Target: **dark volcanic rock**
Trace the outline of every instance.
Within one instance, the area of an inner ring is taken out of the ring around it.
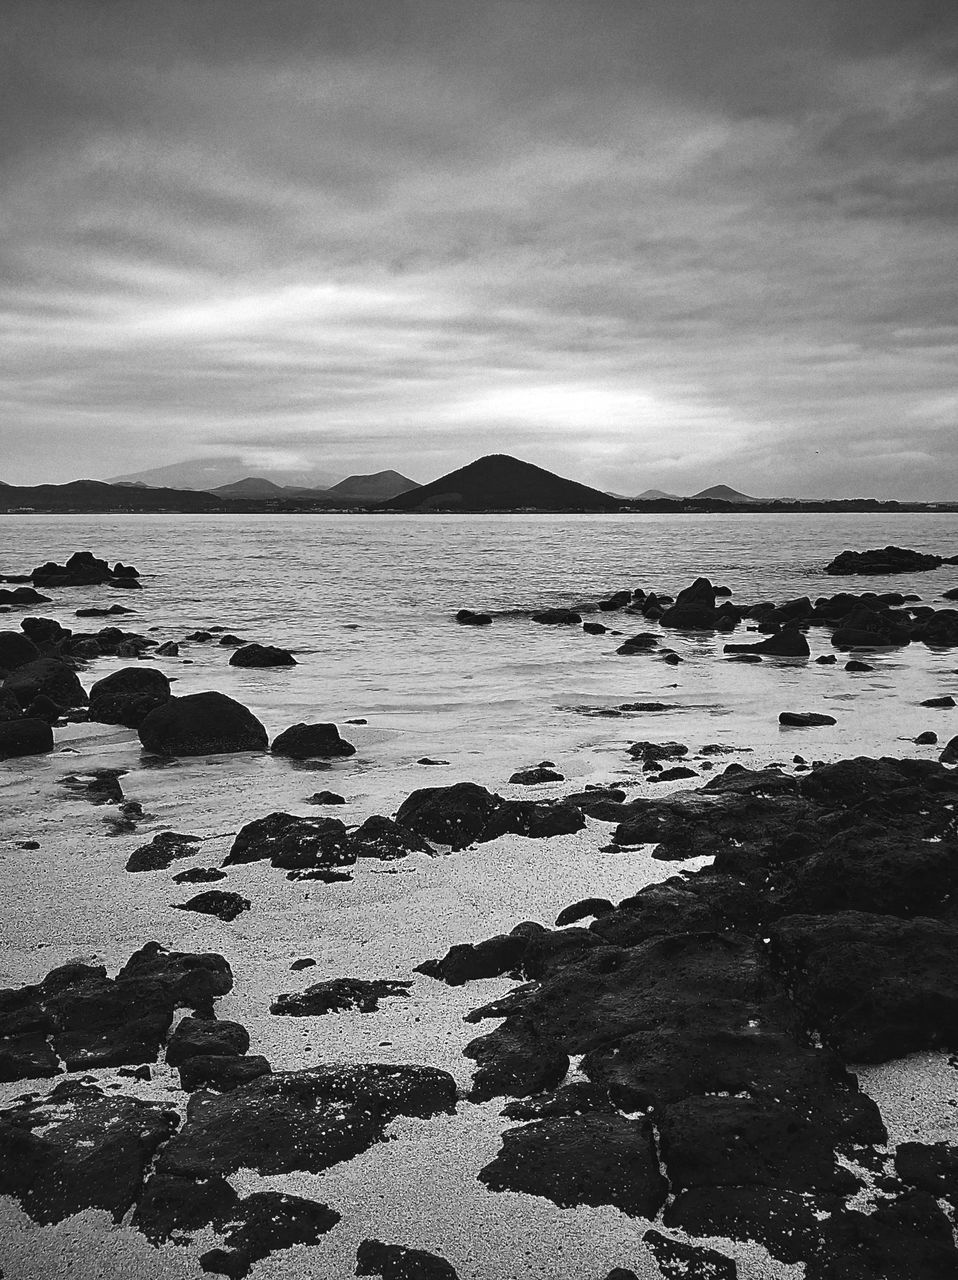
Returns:
[[[948,694],[924,700],[919,704],[926,707],[948,709],[955,707],[956,703],[954,698]]]
[[[54,748],[54,737],[51,725],[41,718],[25,717],[17,720],[0,720],[0,759],[7,759],[47,753]]]
[[[266,1176],[299,1170],[316,1172],[355,1155],[381,1140],[387,1124],[400,1115],[428,1118],[440,1112],[453,1112],[456,1101],[455,1081],[444,1072],[429,1067],[363,1064],[354,1066],[320,1066],[301,1071],[273,1073],[215,1098],[203,1095],[191,1104],[185,1126],[160,1154],[156,1167],[161,1174],[202,1178],[232,1173],[241,1168],[251,1168]]]
[[[657,1230],[651,1229],[643,1235],[643,1242],[654,1256],[664,1280],[737,1280],[737,1267],[733,1260],[713,1249],[670,1239]]]
[[[477,1175],[493,1191],[507,1190],[546,1197],[564,1209],[582,1205],[611,1205],[632,1216],[654,1218],[666,1200],[667,1185],[661,1175],[649,1119],[630,1120],[617,1115],[593,1114],[575,1117],[562,1117],[540,1121],[503,1133],[503,1146],[498,1156]]]
[[[73,668],[58,659],[50,657],[42,657],[19,667],[3,680],[2,691],[11,694],[24,708],[40,696],[49,697],[58,707],[67,708],[86,706],[88,698]]]
[[[814,1254],[820,1244],[820,1231],[816,1211],[820,1204],[814,1197],[781,1188],[718,1186],[697,1188],[680,1193],[666,1209],[662,1219],[666,1226],[680,1229],[694,1236],[721,1236],[740,1241],[754,1241],[764,1246],[772,1256],[788,1263],[803,1261]],[[878,1275],[869,1277],[866,1271],[862,1280],[885,1280]],[[834,1200],[830,1199],[820,1206],[834,1207]]]
[[[468,981],[497,976],[519,970],[528,947],[528,938],[519,932],[505,935],[498,935],[474,944],[465,943],[453,945],[442,959],[429,961],[418,967],[420,971],[454,986],[462,985]]]
[[[184,1091],[191,1092],[201,1089],[213,1089],[224,1093],[245,1085],[271,1072],[271,1066],[266,1058],[258,1055],[233,1057],[222,1054],[204,1054],[187,1058],[179,1068],[180,1084]]]
[[[200,838],[171,831],[157,833],[149,843],[134,850],[127,861],[125,869],[130,872],[154,871],[168,868],[174,861],[195,856]]]
[[[234,892],[213,889],[201,892],[184,903],[174,905],[177,909],[215,916],[225,922],[230,922],[242,913],[249,910],[251,905],[249,900]]]
[[[460,609],[455,616],[455,621],[461,625],[476,626],[483,626],[490,625],[492,621],[491,616],[487,614],[474,612],[468,609]]]
[[[537,766],[515,772],[509,779],[509,783],[525,785],[535,785],[552,782],[563,781],[564,776],[552,769]]]
[[[150,712],[139,726],[139,737],[145,748],[158,754],[170,756],[212,754],[248,751],[264,751],[268,744],[268,735],[263,725],[249,710],[234,700],[218,692],[210,691],[174,698]]]
[[[930,1144],[907,1142],[898,1146],[895,1155],[895,1170],[902,1181],[915,1188],[931,1194],[938,1200],[945,1199],[954,1207],[958,1209],[958,1146],[941,1142]]]
[[[397,822],[429,840],[460,850],[477,840],[502,802],[499,797],[475,783],[466,782],[449,786],[424,788],[414,791],[401,805],[396,816]]]
[[[908,920],[856,911],[841,911],[826,915],[794,915],[778,921],[770,929],[773,959],[783,971],[811,1027],[819,1031],[824,1042],[849,1061],[882,1061],[928,1048],[958,1048],[958,926],[921,917]]]
[[[364,1013],[377,1012],[380,999],[408,995],[411,981],[369,980],[345,977],[316,983],[301,992],[280,994],[270,1006],[270,1012],[275,1015],[302,1017],[307,1016],[320,1016],[327,1013],[354,1009]]]
[[[130,1208],[141,1186],[144,1173],[158,1147],[176,1130],[177,1114],[158,1105],[115,1094],[105,1095],[99,1088],[71,1081],[61,1083],[44,1099],[22,1101],[0,1113],[0,1192],[16,1198],[37,1223],[53,1223],[89,1208],[105,1209],[118,1222]]]
[[[943,558],[893,546],[880,549],[872,549],[860,552],[848,550],[841,553],[825,567],[825,572],[832,575],[873,575],[917,572],[937,569],[945,562]]]
[[[570,905],[562,910],[556,918],[555,923],[558,928],[575,923],[579,920],[590,917],[600,917],[614,910],[613,904],[607,899],[595,897],[590,897]]]
[[[890,1202],[880,1202],[870,1215],[851,1210],[835,1214],[821,1226],[821,1247],[807,1262],[805,1274],[808,1280],[844,1280],[864,1276],[866,1280],[950,1280],[958,1271],[958,1256],[950,1223],[932,1197],[917,1191]]]
[[[765,640],[752,644],[726,644],[723,651],[733,653],[754,653],[767,656],[798,657],[807,657],[811,655],[807,640],[803,632],[793,627],[787,627],[769,636]]]
[[[350,756],[355,754],[356,748],[340,736],[337,726],[331,723],[319,723],[313,724],[299,723],[286,729],[273,742],[271,748],[272,754],[297,759]]]
[[[230,665],[240,667],[267,667],[296,665],[296,658],[287,650],[274,646],[265,646],[253,643],[239,648],[232,654],[229,660]]]
[[[166,1051],[166,1062],[176,1068],[189,1059],[199,1056],[215,1056],[238,1057],[246,1053],[250,1046],[250,1037],[245,1027],[233,1021],[187,1016],[179,1022],[169,1039]]]
[[[532,614],[532,621],[538,623],[546,625],[577,625],[581,623],[582,619],[579,613],[569,609],[553,608]]]
[[[958,764],[958,736],[951,739],[946,745],[939,757],[939,761],[944,765]]]
[[[316,792],[307,799],[306,803],[325,806],[332,805],[341,805],[347,803],[345,797],[337,793],[326,790]]]
[[[368,1238],[360,1244],[357,1251],[356,1276],[377,1276],[384,1280],[457,1280],[457,1273],[445,1259],[426,1251],[398,1245],[386,1244]]]
[[[349,836],[349,849],[358,858],[374,858],[385,861],[403,858],[414,852],[432,852],[429,844],[413,831],[384,816],[372,815]]]
[[[171,696],[169,678],[156,668],[139,666],[118,670],[98,681],[90,689],[89,719],[103,723],[118,724],[137,729],[149,712],[168,701]]]
[[[275,867],[291,871],[305,871],[346,866],[356,861],[345,825],[338,819],[327,817],[300,817],[284,813],[274,813],[245,825],[237,835],[223,864],[227,865],[267,860]]]
[[[201,1255],[200,1264],[204,1272],[224,1275],[233,1280],[242,1280],[255,1262],[281,1250],[286,1250],[296,1245],[313,1246],[340,1221],[340,1215],[325,1204],[280,1192],[267,1191],[255,1193],[239,1201],[229,1216],[225,1240],[226,1248],[214,1248]]]
[[[219,881],[226,878],[226,873],[215,867],[192,867],[173,876],[173,881],[178,884],[189,883],[203,883]]]
[[[786,726],[795,727],[810,727],[837,724],[836,718],[823,713],[809,712],[782,712],[779,716],[779,723]]]
[[[477,1062],[477,1066],[469,1096],[472,1101],[484,1101],[500,1095],[529,1096],[553,1089],[563,1080],[569,1069],[569,1058],[548,1035],[540,1035],[525,1026],[519,1033],[505,1025],[490,1036],[477,1038],[468,1044],[463,1054]]]
[[[188,953],[169,951],[156,942],[150,942],[132,955],[117,976],[117,981],[140,981],[144,990],[154,989],[172,1002],[173,1006],[183,1006],[194,1009],[206,1008],[211,1002],[230,991],[233,985],[233,976],[228,962],[216,953]]]

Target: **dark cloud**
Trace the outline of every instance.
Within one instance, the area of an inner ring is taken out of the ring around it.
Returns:
[[[351,471],[393,466],[423,478],[489,449],[504,449],[621,491],[652,486],[692,491],[719,478],[749,491],[939,495],[953,482],[958,342],[955,271],[958,7],[952,1],[902,4],[897,0],[477,0],[323,0],[7,1],[0,79],[5,125],[0,142],[0,277],[2,477],[8,481],[113,474],[218,450]]]

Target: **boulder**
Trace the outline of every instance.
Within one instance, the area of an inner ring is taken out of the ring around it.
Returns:
[[[349,849],[358,858],[374,858],[385,861],[403,858],[414,852],[431,853],[431,848],[427,841],[408,828],[384,816],[372,815],[349,836]]]
[[[138,727],[141,744],[149,751],[169,756],[215,754],[249,751],[264,751],[269,743],[265,727],[245,706],[221,693],[210,691],[173,698],[149,712]]]
[[[290,871],[302,871],[351,865],[357,859],[345,826],[339,819],[328,817],[303,817],[277,812],[245,825],[236,836],[223,865],[269,860],[272,866]]]
[[[93,684],[90,692],[89,714],[91,720],[103,723],[118,724],[137,729],[149,712],[169,701],[171,694],[170,681],[164,673],[156,668],[138,666],[119,669]]]
[[[199,1261],[203,1272],[224,1275],[233,1280],[244,1280],[254,1263],[278,1251],[297,1246],[313,1246],[340,1221],[340,1215],[323,1203],[277,1191],[264,1191],[254,1193],[237,1202],[224,1222],[215,1224],[226,1228],[225,1247],[217,1247],[202,1254]]]
[[[187,1060],[199,1056],[214,1056],[239,1057],[245,1054],[250,1046],[249,1032],[240,1024],[232,1021],[192,1016],[186,1016],[177,1025],[169,1039],[166,1051],[166,1062],[173,1067],[178,1067]]]
[[[414,791],[402,804],[397,812],[396,821],[428,840],[460,850],[477,840],[502,802],[499,797],[475,783],[465,782],[447,786],[424,788]]]
[[[491,625],[492,619],[490,615],[483,613],[477,613],[467,609],[460,609],[455,616],[455,620],[459,625],[478,626]]]
[[[60,660],[50,657],[42,657],[21,665],[3,680],[2,691],[11,694],[24,708],[41,695],[48,697],[59,706],[65,709],[87,705],[88,698],[74,669]]]
[[[297,665],[296,660],[288,650],[274,646],[265,646],[253,643],[239,648],[230,657],[229,664],[233,666],[251,668]]]
[[[509,783],[524,785],[536,785],[553,782],[564,781],[564,776],[552,769],[539,766],[517,771],[509,779]]]
[[[726,644],[723,651],[733,653],[754,653],[767,656],[796,657],[810,657],[809,645],[803,632],[794,627],[786,627],[768,636],[765,640],[752,644]]]
[[[823,713],[807,712],[782,712],[779,716],[779,723],[784,726],[795,727],[811,727],[837,724],[836,718]]]
[[[577,625],[581,623],[582,619],[579,613],[571,609],[552,608],[533,614],[531,621],[546,625]]]
[[[179,1067],[180,1086],[184,1091],[191,1092],[210,1089],[223,1093],[239,1088],[271,1072],[271,1066],[267,1059],[259,1055],[240,1056],[236,1057],[223,1054],[199,1054],[185,1060]]]
[[[50,724],[44,719],[26,717],[14,720],[0,720],[0,759],[7,759],[47,753],[54,748],[54,736]]]
[[[834,558],[825,568],[825,572],[831,575],[879,575],[927,571],[939,568],[946,561],[941,556],[922,553],[894,546],[889,546],[882,549],[872,549],[860,552],[849,550],[844,551]]]
[[[1,631],[0,636],[0,669],[9,672],[35,661],[41,656],[40,651],[31,639],[20,631]]]
[[[271,748],[272,754],[297,759],[344,757],[355,754],[356,748],[340,736],[337,726],[331,723],[319,723],[313,724],[299,723],[286,729],[273,742]]]
[[[183,904],[174,904],[176,909],[215,916],[225,922],[231,922],[240,914],[250,909],[251,904],[249,900],[234,892],[213,889],[201,892]]]
[[[193,857],[197,853],[196,846],[200,841],[200,837],[169,831],[163,831],[154,836],[150,842],[134,850],[127,861],[125,869],[130,872],[152,871],[166,869],[176,860]]]
[[[939,757],[940,763],[947,765],[958,764],[958,736],[954,736],[946,745]]]

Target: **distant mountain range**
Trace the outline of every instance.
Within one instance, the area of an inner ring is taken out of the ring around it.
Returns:
[[[183,490],[201,490],[214,491],[223,486],[231,485],[250,478],[250,464],[239,455],[198,458],[111,478],[107,484],[139,484],[154,487],[168,487]],[[309,469],[291,470],[269,468],[269,482],[279,487],[290,486],[325,489],[335,482],[335,477],[327,473]]]
[[[270,478],[246,474],[228,481],[209,483],[225,471],[232,472],[237,468],[233,460],[199,459],[116,478],[108,483],[137,488],[151,488],[161,482],[181,489],[210,492],[224,499],[257,500],[313,499],[350,504],[366,504],[379,502],[418,487],[416,482],[391,469],[366,475],[352,475],[334,484],[317,472],[296,472],[270,471]],[[312,477],[310,482],[289,480],[291,476]],[[183,480],[173,480],[174,476],[184,476]]]
[[[220,485],[215,491],[150,485],[142,477],[170,471],[167,467],[110,482],[81,480],[59,485],[14,486],[0,481],[0,511],[102,512],[111,511],[229,512],[240,514],[263,512],[303,512],[350,509],[420,512],[441,511],[554,511],[558,512],[651,511],[723,512],[762,511],[958,510],[958,503],[897,503],[864,498],[820,501],[753,498],[725,485],[715,485],[685,499],[651,489],[633,499],[607,494],[506,454],[483,457],[422,486],[394,471],[351,476],[327,488],[280,484],[265,477],[246,476]]]

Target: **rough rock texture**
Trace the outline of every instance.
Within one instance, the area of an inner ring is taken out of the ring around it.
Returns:
[[[667,1185],[661,1175],[649,1119],[632,1120],[616,1115],[593,1114],[575,1117],[559,1117],[535,1122],[503,1133],[503,1145],[497,1157],[477,1175],[493,1191],[507,1190],[542,1196],[563,1207],[610,1204],[630,1215],[654,1218],[666,1200]]]
[[[225,922],[230,922],[242,913],[250,909],[251,905],[249,900],[234,892],[213,889],[199,893],[185,903],[175,904],[176,909],[215,916]]]
[[[20,666],[4,679],[1,688],[4,693],[12,695],[22,707],[27,707],[40,696],[47,697],[58,706],[65,709],[86,706],[88,697],[74,669],[64,662],[52,657],[42,657]]]
[[[215,1056],[238,1057],[246,1053],[250,1046],[250,1037],[245,1027],[233,1021],[187,1016],[179,1022],[169,1039],[166,1051],[166,1061],[171,1066],[178,1067],[187,1060],[199,1056]]]
[[[460,850],[475,842],[484,842],[509,833],[535,838],[543,838],[575,832],[586,824],[580,810],[562,802],[507,800],[474,783],[465,782],[446,786],[420,789],[414,792],[401,804],[396,816],[397,822],[433,842]]]
[[[265,750],[269,741],[266,729],[250,711],[234,700],[214,690],[175,698],[149,712],[139,726],[139,737],[145,749],[163,755],[196,755]]]
[[[154,836],[150,842],[134,850],[127,861],[125,869],[130,872],[154,871],[169,868],[174,861],[195,856],[197,852],[196,845],[200,842],[200,837],[169,831],[163,831]]]
[[[8,759],[47,753],[54,748],[54,737],[52,727],[43,719],[30,717],[13,720],[0,719],[0,759]]]
[[[143,1175],[158,1147],[172,1134],[179,1120],[175,1113],[156,1104],[115,1094],[75,1081],[60,1083],[46,1098],[21,1101],[0,1113],[0,1193],[15,1197],[37,1223],[54,1223],[88,1208],[105,1209],[118,1222],[130,1208],[142,1184]]]
[[[353,1009],[369,1014],[378,1010],[380,999],[407,995],[412,982],[391,980],[367,980],[356,978],[339,978],[316,983],[300,992],[280,994],[270,1006],[270,1012],[275,1015],[294,1016],[318,1016],[331,1012]]]
[[[275,867],[292,872],[330,871],[353,864],[355,857],[345,825],[338,819],[325,817],[309,818],[278,812],[253,821],[242,828],[236,837],[225,860],[225,865],[267,860]]]
[[[670,1239],[657,1230],[651,1229],[644,1234],[643,1242],[654,1256],[664,1280],[736,1280],[738,1274],[736,1264],[733,1260],[715,1250]]]
[[[299,1071],[272,1073],[221,1096],[200,1095],[191,1102],[185,1126],[161,1152],[156,1167],[161,1174],[203,1179],[249,1167],[267,1175],[299,1170],[317,1172],[361,1152],[382,1139],[386,1126],[399,1115],[426,1117],[455,1109],[456,1091],[452,1077],[431,1067],[364,1064],[355,1066],[321,1066]]]
[[[825,567],[825,572],[832,575],[871,575],[905,573],[933,570],[938,568],[946,561],[941,556],[922,553],[894,546],[889,546],[882,549],[872,549],[860,552],[848,550],[841,553]]]
[[[357,858],[367,857],[387,861],[405,857],[412,853],[419,852],[430,853],[431,848],[428,842],[411,830],[386,817],[374,814],[349,835],[349,848]]]

